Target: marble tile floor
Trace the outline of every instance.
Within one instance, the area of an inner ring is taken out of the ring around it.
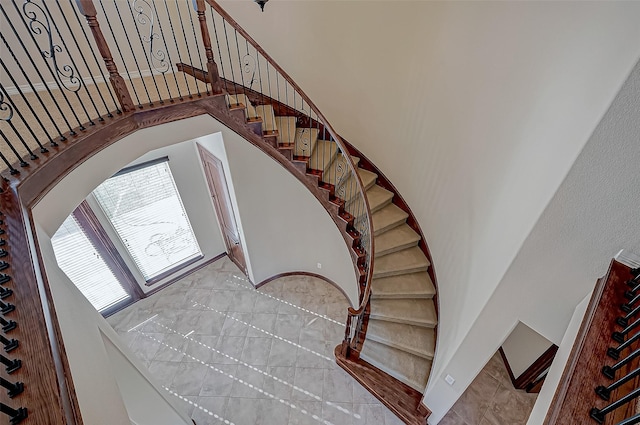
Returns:
[[[277,279],[256,290],[228,258],[224,257],[152,296],[137,303],[108,318],[110,324],[148,368],[157,381],[199,425],[219,424],[256,425],[401,425],[401,421],[335,363],[333,350],[343,337],[345,316],[348,303],[340,291],[320,279],[298,276]]]
[[[506,368],[500,354],[496,353],[489,361],[471,384],[438,425],[526,425],[528,419],[538,394],[529,394],[522,390],[516,390],[513,386]]]

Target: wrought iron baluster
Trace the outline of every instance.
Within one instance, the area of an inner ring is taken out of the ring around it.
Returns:
[[[60,92],[72,115],[77,123],[80,130],[86,129],[82,123],[67,96],[66,91],[72,92],[76,85],[80,84],[78,79],[72,71],[68,64],[63,66],[62,69],[58,66],[56,55],[63,52],[61,46],[54,43],[49,21],[45,11],[31,0],[24,0],[21,13],[14,0],[12,2],[35,46],[39,51],[44,63]],[[41,48],[35,36],[44,34],[47,38],[48,50]],[[39,20],[36,11],[40,11],[45,19],[46,24]],[[72,86],[67,86],[62,79],[61,75],[69,77],[69,82]],[[27,9],[29,5],[34,6],[35,11]],[[51,65],[48,59],[52,59],[55,70]],[[46,86],[46,81],[42,81]],[[26,51],[28,56],[29,52]]]
[[[142,50],[145,51],[144,43],[149,43],[149,55],[144,55],[149,70],[151,74],[151,78],[157,92],[160,104],[164,103],[154,76],[153,71],[155,70],[164,74],[170,67],[165,60],[165,54],[161,50],[154,52],[153,41],[160,36],[155,32],[153,27],[154,23],[153,17],[146,14],[143,7],[139,4],[146,4],[151,10],[151,5],[145,0],[133,0],[129,9],[133,20],[133,26],[135,27]],[[142,36],[138,27],[138,23],[142,25],[149,25],[149,37]],[[160,62],[160,67],[155,66],[154,59]],[[134,9],[137,14],[134,17]],[[152,105],[151,100],[149,105]]]
[[[19,140],[30,155],[30,159],[34,160],[38,158],[27,144],[22,135],[18,130],[13,123],[12,119],[14,114],[14,109],[10,103],[5,102],[4,89],[0,93],[0,121],[5,121],[10,127],[13,131],[15,135]],[[43,152],[48,152],[40,143],[36,138],[36,142],[40,147]],[[9,98],[7,95],[7,101]]]
[[[18,424],[28,417],[28,413],[27,408],[21,407],[17,409],[14,409],[0,402],[0,412],[5,414],[9,416],[9,420],[11,425],[16,425]]]
[[[227,82],[226,75],[224,69],[224,62],[222,56],[220,45],[220,41],[218,36],[216,23],[215,16],[213,12],[213,8],[210,8],[210,13],[213,24],[214,31],[214,35],[216,40],[217,49],[219,54],[220,68],[221,68],[222,76],[224,80],[225,92],[228,92]]]
[[[199,60],[200,65],[200,69],[205,69],[204,65],[202,61],[202,55],[200,50],[200,46],[198,42],[198,38],[196,35],[195,26],[191,15],[189,21],[191,25],[193,37],[193,40],[195,40],[196,48]],[[209,85],[204,81],[207,96],[210,94]],[[200,16],[198,12],[198,19],[202,26],[202,21],[200,20]],[[198,9],[197,2],[195,2],[196,10]],[[196,80],[196,86],[199,84]],[[202,37],[203,41],[204,43],[204,37]],[[213,78],[211,82],[213,85]],[[206,26],[206,20],[205,23]]]
[[[4,95],[9,102],[11,106],[22,122],[24,126],[29,132],[35,141],[39,146],[42,154],[48,152],[48,151],[40,142],[38,138],[33,131],[32,126],[25,118],[19,109],[9,95],[4,86],[0,83],[0,100]],[[45,134],[49,139],[51,144],[55,146],[56,144],[51,138],[44,128]],[[37,122],[42,126],[42,125],[38,118]]]
[[[165,8],[173,37],[174,42],[176,50],[178,54],[178,58],[181,63],[184,63],[182,57],[175,34],[175,30],[173,25],[173,21],[171,17],[171,13],[169,11],[168,0],[163,0],[164,2]],[[186,76],[186,73],[182,73],[189,97],[190,98],[192,97]],[[179,95],[179,100],[183,101],[183,97],[176,79],[176,85],[178,89]]]
[[[13,145],[10,141],[6,136],[2,130],[0,130],[0,136],[5,142],[10,149],[16,157],[17,161],[18,160],[21,167],[26,167],[29,165],[19,154]],[[18,172],[17,170],[13,169],[10,174],[17,174]],[[6,163],[6,158],[4,158],[4,159]],[[9,167],[12,168],[14,167]]]
[[[167,46],[166,37],[164,37],[164,32],[162,26],[162,21],[159,17],[158,9],[157,9],[155,0],[151,2],[153,6],[155,15],[158,17],[158,24],[160,32],[162,34],[162,39],[166,54],[169,61],[169,69],[171,69],[172,60]],[[174,102],[173,96],[170,89],[166,76],[166,72],[162,73],[167,91],[169,96],[169,101]]]
[[[603,376],[604,375],[610,379],[615,379],[615,372],[630,362],[634,359],[640,356],[640,348],[635,350],[625,358],[621,360],[615,364],[611,366],[604,366],[602,369]]]
[[[590,412],[590,416],[600,424],[604,423],[605,418],[607,414],[612,412],[618,408],[628,403],[639,396],[640,396],[640,388],[637,388],[631,392],[620,399],[610,404],[602,409],[593,408]]]
[[[195,65],[192,59],[191,52],[184,27],[182,16],[179,5],[178,0],[175,0],[178,13],[178,16],[181,27],[182,32],[187,51],[187,56],[188,54],[190,64],[191,66]],[[197,83],[196,84],[196,89],[198,93],[198,96],[201,96],[200,90]]]
[[[640,375],[640,368],[637,368],[632,371],[623,377],[608,386],[599,386],[595,388],[595,393],[605,400],[609,400],[611,392]]]

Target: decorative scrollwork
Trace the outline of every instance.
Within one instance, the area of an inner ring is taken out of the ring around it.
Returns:
[[[140,35],[142,42],[149,44],[148,54],[151,67],[156,71],[163,74],[169,71],[170,65],[168,61],[166,52],[161,48],[156,48],[153,41],[162,39],[160,33],[155,32],[155,23],[153,7],[147,0],[132,0],[131,5],[132,10],[136,13],[135,20],[139,25],[143,27],[148,25],[148,35]]]
[[[32,0],[25,0],[22,9],[24,15],[29,21],[28,26],[32,33],[36,35],[46,35],[48,44],[48,50],[43,48],[38,44],[41,50],[41,54],[45,60],[51,60],[60,84],[67,90],[74,93],[79,91],[82,86],[80,78],[78,77],[76,69],[70,64],[65,64],[61,66],[58,62],[59,54],[63,53],[62,47],[54,42],[49,15],[43,8]]]
[[[7,122],[11,120],[13,116],[14,113],[13,108],[10,104],[6,103],[4,98],[4,94],[0,90],[0,120],[7,121]]]
[[[256,80],[256,63],[254,58],[249,54],[248,54],[243,57],[242,62],[242,71],[247,77],[243,77],[243,82],[251,89],[253,85]]]
[[[298,130],[299,134],[298,135],[299,144],[301,145],[302,149],[303,156],[311,156],[311,151],[310,147],[311,143],[311,131],[307,128],[302,128]]]

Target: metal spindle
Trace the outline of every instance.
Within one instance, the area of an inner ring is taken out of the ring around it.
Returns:
[[[78,88],[73,91],[91,126],[95,124],[88,112],[79,94],[80,91],[83,87],[87,93],[87,95],[94,108],[97,115],[99,116],[100,120],[103,120],[96,106],[94,101],[87,88],[82,78],[78,67],[60,31],[56,22],[53,18],[46,1],[41,2],[45,8],[62,44],[67,53],[73,67],[78,74],[78,76],[72,74],[68,77],[71,82],[76,81],[79,83]],[[64,12],[60,9],[71,34],[72,38],[78,47],[79,52],[80,49],[75,38],[74,33],[69,26]],[[60,6],[60,2],[55,2],[59,8]]]
[[[621,305],[620,309],[626,313],[629,313],[632,309],[633,305],[635,305],[640,299],[640,294],[634,296],[628,303]]]
[[[152,101],[145,81],[142,73],[136,56],[133,49],[130,38],[125,36],[125,38],[129,47],[141,81],[145,92],[147,96],[150,106],[154,106]],[[118,1],[114,0],[113,4],[114,4],[121,26],[122,26],[123,34],[127,34],[127,32],[120,10],[118,6]],[[136,86],[131,78],[131,75],[129,75],[131,86]],[[142,104],[138,106],[142,109]]]
[[[0,158],[5,164],[9,170],[11,175],[14,175],[19,173],[19,171],[12,166],[12,165],[0,151]]]
[[[6,136],[2,130],[0,130],[0,137],[5,141],[7,145],[14,154],[19,162],[21,167],[27,167],[29,164],[25,161],[21,157],[15,148]]]
[[[13,291],[10,289],[2,287],[0,287],[0,300],[6,299],[7,298],[13,295]]]
[[[100,2],[101,8],[106,19],[107,24],[112,36],[115,45],[124,67],[126,73],[133,91],[139,108],[143,108],[135,86],[131,80],[131,74],[129,71],[123,56],[123,54],[112,26],[107,14],[102,0]],[[123,104],[123,107],[126,111],[126,108]]]
[[[640,388],[637,388],[631,392],[620,399],[610,404],[602,409],[595,408],[591,409],[590,414],[591,418],[592,418],[601,424],[603,423],[607,414],[626,404],[632,400],[640,396]]]
[[[640,340],[640,333],[637,333],[626,341],[618,346],[617,348],[610,347],[607,351],[607,355],[617,360],[619,357],[620,352],[627,348],[635,342],[639,340]]]
[[[7,333],[17,328],[17,324],[15,321],[11,320],[7,320],[2,316],[0,316],[0,325],[2,325],[2,331],[6,333]]]
[[[5,414],[9,416],[10,425],[16,425],[18,424],[28,417],[28,412],[26,408],[22,407],[18,408],[19,409],[14,409],[0,402],[0,412]]]
[[[616,425],[633,425],[640,424],[640,413],[628,418],[627,418],[622,421],[617,423]]]
[[[0,363],[4,364],[6,366],[5,371],[9,374],[11,374],[21,368],[22,364],[21,360],[17,359],[11,360],[7,358],[0,354]]]
[[[40,148],[41,153],[47,153],[48,151],[40,142],[38,138],[33,131],[32,126],[24,117],[20,110],[16,105],[9,95],[4,86],[0,83],[0,106],[2,102],[3,96],[7,99],[11,106],[31,135]],[[43,127],[43,129],[53,147],[57,145]],[[37,121],[42,125],[39,120]],[[13,129],[13,124],[11,124],[11,125]],[[2,109],[1,105],[0,109]]]
[[[609,400],[611,392],[640,375],[640,368],[636,368],[636,369],[626,375],[608,386],[600,386],[596,387],[595,391],[601,398],[605,400]]]
[[[49,40],[48,47],[52,50],[48,51],[41,48],[34,34],[39,34],[36,31],[37,26],[31,26],[36,22],[43,26],[43,23],[36,19],[36,12],[27,13],[26,8],[28,4],[34,5],[39,11],[45,12],[31,0],[25,0],[23,6],[23,10],[31,22],[31,25],[27,23],[23,15],[20,11],[14,0],[11,1],[15,9],[24,25],[24,26],[37,50],[39,51],[44,63],[60,92],[71,113],[75,119],[80,130],[86,130],[76,112],[73,108],[69,100],[57,75],[58,69],[55,72],[47,59],[47,55],[55,60],[57,49],[61,49],[59,45],[54,44],[50,28],[46,28],[46,32],[49,36]],[[30,52],[25,49],[27,56],[31,57]],[[66,123],[70,126],[71,135],[76,135],[72,131],[70,124]],[[46,81],[42,78],[42,83],[47,85]],[[16,37],[21,38],[16,32]],[[60,113],[64,115],[60,109]],[[42,34],[42,29],[39,33]],[[38,68],[33,64],[36,69]],[[12,26],[11,21],[9,22]]]
[[[0,341],[4,346],[5,353],[6,352],[10,352],[17,348],[18,348],[19,344],[18,340],[14,339],[8,339],[0,333]]]
[[[24,391],[24,383],[20,382],[13,383],[5,379],[0,376],[0,386],[4,387],[7,391],[8,398],[13,398],[20,394]]]
[[[236,48],[238,56],[238,61],[240,69],[240,73],[242,85],[243,94],[244,94],[246,99],[246,85],[244,79],[244,73],[242,67],[242,61],[241,59],[239,47],[237,30],[234,28],[235,39],[236,43]]]
[[[4,261],[0,261],[0,271],[4,270],[10,267],[9,263],[8,263]],[[0,193],[2,193],[1,189],[0,188]]]
[[[164,0],[165,8],[169,22],[172,35],[173,33],[173,38],[180,63],[184,63],[180,51],[177,40],[175,36],[175,31],[172,20],[171,15],[169,11],[168,4],[168,0]],[[186,76],[186,73],[182,73],[184,79],[185,85],[190,98],[192,97]],[[178,89],[179,95],[179,99],[183,101],[183,97],[176,79],[176,86]]]
[[[5,315],[14,311],[15,310],[15,306],[13,304],[9,303],[5,303],[2,301],[0,301],[0,313],[1,313]]]
[[[634,317],[639,311],[640,313],[640,305],[639,305],[622,317],[618,317],[616,320],[616,323],[623,327],[624,327],[628,326],[628,322],[630,318]]]
[[[236,97],[236,104],[238,104],[238,94],[237,85],[234,73],[233,61],[231,55],[230,51],[230,47],[228,37],[228,32],[226,26],[226,19],[222,18],[226,44],[227,46],[227,50],[229,59],[229,63],[231,68],[232,81],[234,86],[234,93]]]
[[[34,86],[26,72],[19,61],[17,59],[13,51],[1,32],[0,33],[0,37],[13,59],[13,63],[17,65],[23,76],[45,112],[58,133],[62,142],[67,140],[58,126],[55,120]],[[10,79],[25,103],[41,126],[44,128],[38,114],[33,109],[30,103],[27,99],[19,85],[10,72],[1,57],[0,60],[0,64]],[[62,114],[62,111],[51,91],[48,86],[49,85],[44,84],[46,90],[60,113]],[[27,54],[34,69],[43,82],[43,77],[33,61],[30,55]],[[70,130],[70,135],[75,135],[75,133],[71,127],[70,124],[63,115],[62,117]],[[26,54],[26,46],[19,40]],[[0,6],[0,10],[6,15],[1,4]]]
[[[135,0],[131,4],[129,8],[135,29],[139,40],[142,51],[145,51],[145,49],[142,36],[139,30],[134,13],[134,8]],[[160,93],[155,77],[154,78],[151,62],[147,54],[143,54],[148,67],[149,71],[159,99],[159,103],[163,104],[164,102]],[[149,42],[152,43],[154,34],[149,35]],[[141,6],[140,9],[136,9],[140,17],[140,13],[143,13],[143,10]],[[154,45],[150,44],[151,53],[153,56],[153,46]],[[153,104],[150,98],[150,106],[154,105]],[[144,17],[141,21],[146,22]],[[141,22],[139,18],[137,22]],[[152,25],[152,23],[149,24]],[[142,79],[142,73],[141,76]]]
[[[222,59],[222,55],[221,51],[220,44],[217,32],[217,28],[215,20],[215,16],[213,12],[213,8],[210,8],[210,12],[213,24],[214,32],[214,34],[216,41],[217,48],[219,55],[220,64],[223,80],[224,78],[225,92],[228,92],[226,74],[225,76],[224,66],[224,62]]]
[[[621,331],[612,333],[612,337],[616,342],[623,343],[625,337],[630,331],[634,329],[640,325],[640,318],[633,323]]]
[[[173,62],[170,55],[162,27],[162,21],[159,17],[158,10],[156,6],[156,1],[152,2],[155,15],[159,18],[157,21],[159,26],[160,34],[162,34],[162,39],[167,57],[169,61],[169,64],[172,64]],[[173,96],[170,89],[166,76],[166,72],[162,72],[162,74],[165,84],[169,96],[169,100],[172,104],[174,101]],[[171,65],[169,65],[169,69],[171,69]]]
[[[0,285],[4,284],[10,281],[11,279],[11,277],[9,275],[5,274],[0,274]],[[0,234],[4,234],[4,230],[0,229]],[[1,152],[0,155],[1,157]]]
[[[0,117],[0,119],[6,122],[10,127],[13,131],[15,135],[30,155],[30,159],[33,160],[38,159],[38,158],[31,149],[28,145],[24,139],[21,134],[15,126],[12,121],[14,110],[9,103],[4,102],[4,95],[0,93],[0,111],[4,111],[7,115],[3,117]],[[37,144],[46,152],[47,150],[36,140]]]
[[[54,3],[56,3],[65,23],[66,27],[71,35],[74,43],[86,68],[91,80],[96,88],[97,90],[97,85],[94,76],[90,69],[84,54],[75,36],[75,33],[72,29],[67,18],[67,14],[63,11],[60,1]],[[100,122],[105,120],[100,113],[93,98],[84,81],[80,79],[94,108]],[[98,93],[104,105],[106,112],[109,112],[105,101],[100,91],[98,89]],[[73,65],[78,69],[75,63],[72,58]],[[72,4],[72,8],[75,9]],[[89,50],[93,50],[90,47]],[[60,35],[59,30],[58,33]],[[63,42],[64,45],[64,39]]]
[[[184,27],[182,16],[179,5],[178,0],[175,0],[178,13],[178,17],[181,27],[189,59],[190,65],[193,66],[195,65],[192,59],[191,52]],[[196,83],[196,89],[198,93],[198,96],[201,97],[200,89],[199,88],[197,82]]]
[[[74,12],[78,25],[81,29],[88,47],[89,52],[90,51],[98,69],[106,86],[115,108],[118,114],[122,112],[118,104],[112,91],[111,86],[107,83],[107,79],[99,62],[90,41],[84,25],[82,24],[78,10],[73,4],[73,0],[69,0],[69,3]],[[105,109],[109,118],[112,118],[113,116],[98,86],[93,78],[93,74],[88,67],[87,67],[98,92],[104,104]]]

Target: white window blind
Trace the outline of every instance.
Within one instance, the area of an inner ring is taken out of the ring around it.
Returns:
[[[148,281],[179,265],[202,255],[179,195],[167,161],[162,161],[124,171],[115,175],[96,188],[93,194],[114,228],[144,277]]]
[[[74,217],[70,215],[65,221],[52,238],[52,243],[57,262],[61,269],[98,311],[103,311],[131,297],[124,289],[104,260],[99,254]]]

